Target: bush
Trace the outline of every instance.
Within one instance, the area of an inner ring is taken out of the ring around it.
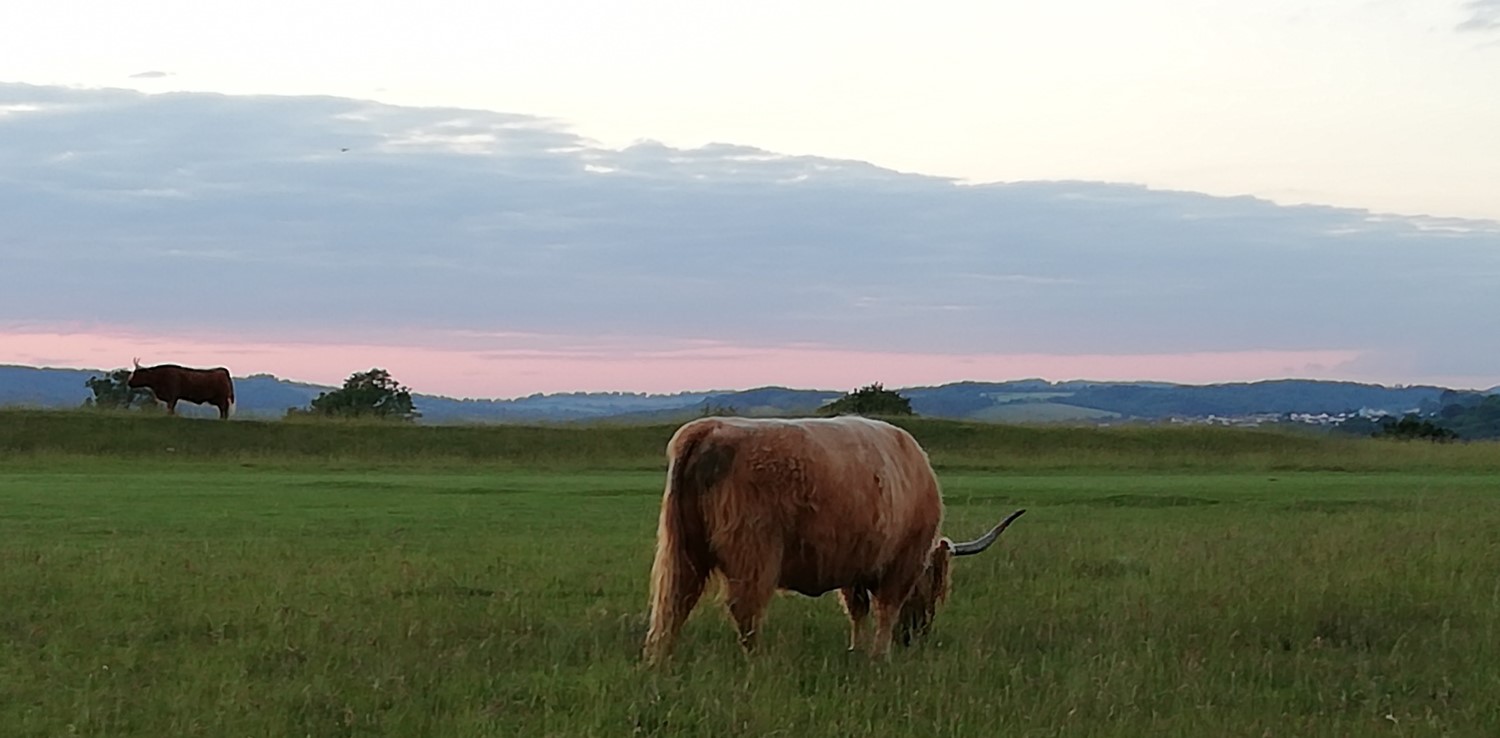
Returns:
[[[914,414],[909,400],[895,391],[887,390],[879,383],[874,383],[851,392],[821,408],[819,413],[829,416],[851,414],[870,416],[910,416]]]
[[[308,409],[290,408],[287,413],[288,417],[309,415],[313,416],[347,418],[367,418],[412,421],[421,414],[414,407],[410,389],[401,385],[385,370],[373,367],[370,371],[352,374],[340,389],[321,393],[312,400]]]

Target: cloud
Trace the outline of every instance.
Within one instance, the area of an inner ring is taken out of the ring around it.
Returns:
[[[173,73],[156,70],[149,70],[129,75],[129,79],[159,79],[173,76]]]
[[[651,336],[761,346],[804,344],[850,351],[1072,354],[1359,350],[1385,355],[1454,354],[1444,371],[1488,372],[1500,362],[1500,348],[1481,343],[1500,307],[1500,223],[1436,217],[1410,217],[1091,182],[963,183],[846,161],[719,144],[684,150],[649,141],[608,149],[547,118],[476,110],[406,108],[340,98],[160,94],[0,84],[0,222],[7,223],[0,314],[26,322],[93,321],[163,330],[283,337],[406,332],[504,332],[580,336]]]
[[[1464,5],[1464,9],[1470,16],[1460,24],[1457,29],[1465,31],[1489,31],[1500,30],[1500,0],[1469,0]]]

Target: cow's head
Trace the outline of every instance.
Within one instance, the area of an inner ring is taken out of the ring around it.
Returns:
[[[909,645],[914,639],[925,635],[930,627],[938,605],[945,601],[951,588],[950,575],[951,562],[954,557],[978,554],[988,549],[1011,523],[1026,511],[1022,508],[1008,516],[986,534],[972,541],[956,543],[945,537],[939,540],[930,555],[926,568],[902,609],[896,635],[904,645]]]
[[[138,374],[142,368],[138,357],[133,359],[133,367],[127,378],[126,385],[131,388],[137,388],[143,386],[144,382],[144,377],[139,377]]]

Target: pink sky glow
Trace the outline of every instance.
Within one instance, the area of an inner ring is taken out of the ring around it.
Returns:
[[[878,381],[890,387],[933,385],[962,380],[1003,381],[1023,378],[1168,381],[1195,384],[1283,378],[1360,379],[1346,371],[1361,355],[1352,350],[1214,352],[1130,355],[944,354],[861,351],[803,345],[756,347],[671,339],[567,338],[505,333],[439,332],[396,336],[393,340],[362,342],[223,340],[199,340],[189,335],[139,335],[122,331],[33,329],[0,327],[0,364],[101,369],[124,367],[138,355],[144,364],[177,363],[192,366],[228,366],[236,377],[267,372],[280,378],[336,386],[352,373],[379,366],[416,392],[456,397],[509,398],[538,393],[589,391],[671,392],[745,389],[767,385],[842,390]]]

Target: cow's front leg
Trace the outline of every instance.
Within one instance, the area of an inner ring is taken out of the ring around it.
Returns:
[[[746,653],[754,652],[757,642],[758,632],[767,606],[774,593],[774,587],[757,587],[748,585],[741,587],[730,585],[727,603],[730,614],[736,625],[739,644]]]
[[[870,594],[868,590],[862,587],[845,587],[840,590],[841,601],[850,621],[850,637],[848,650],[853,651],[858,650],[861,644],[863,627],[870,610]]]
[[[888,656],[895,627],[899,619],[903,607],[913,590],[919,571],[915,566],[910,566],[888,571],[883,581],[879,582],[872,592],[873,607],[875,614],[875,631],[870,651],[872,657],[883,658]]]

